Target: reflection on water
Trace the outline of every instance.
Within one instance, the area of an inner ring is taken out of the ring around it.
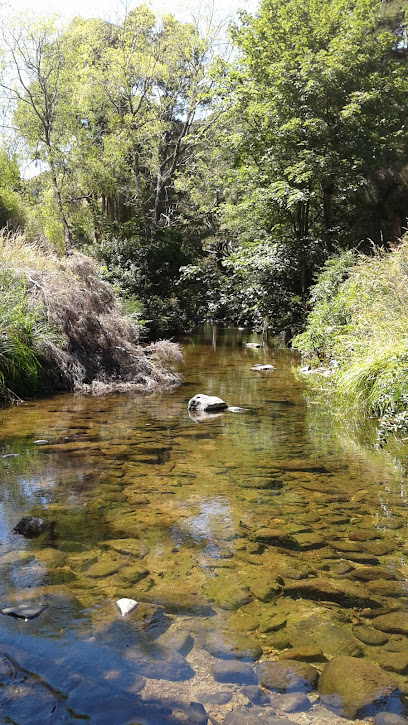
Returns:
[[[0,618],[0,672],[2,713],[11,723],[71,723],[84,716],[96,723],[206,723],[205,710],[222,723],[228,711],[251,704],[246,685],[258,680],[250,663],[246,674],[216,675],[215,663],[278,659],[288,651],[321,670],[327,660],[338,654],[363,657],[390,672],[402,690],[407,691],[408,652],[406,616],[407,534],[406,472],[403,462],[371,447],[372,431],[366,426],[363,441],[335,433],[330,412],[314,399],[306,403],[303,387],[295,372],[296,354],[271,346],[258,349],[244,348],[242,342],[257,340],[244,331],[207,329],[185,345],[184,384],[174,391],[147,397],[113,396],[92,399],[63,395],[1,412],[1,455],[19,454],[1,459],[2,479],[0,510],[0,582],[2,606],[26,602],[49,603],[47,611],[29,623],[4,616]],[[242,410],[191,420],[186,403],[196,393],[216,395]],[[31,541],[11,532],[22,515],[42,516],[50,525],[45,533]],[[280,707],[259,694],[250,711],[268,719]],[[140,602],[132,614],[123,619],[113,603],[123,596]],[[399,626],[378,628],[378,615],[398,617]],[[270,363],[277,369],[263,372],[250,370],[255,363]],[[322,717],[319,703],[313,705],[314,723]],[[324,713],[325,722],[336,722],[336,716]],[[302,715],[290,714],[292,722],[302,722]]]

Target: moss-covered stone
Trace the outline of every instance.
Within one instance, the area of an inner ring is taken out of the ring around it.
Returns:
[[[216,577],[212,578],[207,584],[205,588],[210,600],[213,601],[214,605],[227,610],[235,610],[251,601],[252,596],[248,587],[240,583],[230,576],[221,573]]]
[[[352,630],[355,637],[362,642],[368,645],[373,646],[380,646],[384,644],[388,641],[388,637],[385,634],[365,625],[355,625]]]
[[[256,671],[260,684],[268,689],[279,692],[284,692],[297,691],[308,692],[312,690],[316,687],[318,679],[318,671],[308,663],[292,660],[285,661],[265,661],[256,665]]]
[[[120,578],[124,581],[130,584],[135,584],[144,579],[148,576],[150,572],[145,568],[135,565],[131,565],[127,566],[123,566],[120,570]],[[88,576],[90,574],[87,572]]]
[[[379,667],[373,663],[367,661],[346,656],[339,656],[332,659],[325,667],[319,679],[318,689],[321,700],[327,706],[335,710],[338,714],[351,718],[364,715],[368,708],[380,703],[383,708],[386,700],[396,694],[397,684]]]
[[[322,651],[326,657],[330,657],[346,654],[350,656],[360,656],[362,653],[362,647],[349,630],[332,621],[325,616],[316,613],[305,618],[301,618],[297,621],[293,618],[288,626],[288,630],[292,646],[297,647],[302,646],[311,646]]]

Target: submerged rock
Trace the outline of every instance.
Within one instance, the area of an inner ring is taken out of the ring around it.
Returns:
[[[260,684],[268,689],[284,693],[292,691],[303,692],[307,692],[315,688],[318,680],[318,671],[313,667],[307,663],[296,661],[287,660],[285,661],[265,661],[256,665],[256,671]]]
[[[217,692],[200,693],[196,695],[197,701],[203,704],[208,704],[223,705],[229,702],[232,698],[234,692],[226,691],[220,691]]]
[[[176,631],[172,630],[167,631],[156,640],[156,644],[176,652],[185,656],[190,652],[194,644],[194,640],[189,632],[181,630]]]
[[[371,595],[371,593],[362,586],[348,581],[339,581],[321,577],[323,578],[309,579],[291,584],[287,584],[284,588],[283,593],[288,596],[296,596],[311,600],[332,601],[340,604],[345,607],[359,607],[374,606],[378,603]]]
[[[195,672],[181,654],[161,647],[151,646],[146,653],[136,648],[129,648],[126,653],[125,658],[127,662],[131,663],[133,669],[140,674],[146,677],[154,679],[161,679],[174,682],[187,680],[194,677]]]
[[[242,660],[253,661],[259,658],[262,654],[262,649],[256,639],[247,633],[233,633],[226,631],[220,633],[203,631],[199,636],[202,647],[210,654],[214,657],[228,660],[236,658]]]
[[[172,714],[177,725],[207,725],[208,721],[208,716],[205,709],[201,703],[197,702],[190,702],[189,705],[185,705],[180,702],[177,702],[177,706],[173,707]]]
[[[233,710],[228,713],[223,721],[223,725],[266,725],[266,721],[255,713],[243,707],[241,707]],[[268,718],[268,724],[270,721]]]
[[[386,712],[379,712],[374,718],[374,725],[407,725],[408,721],[407,719],[397,714],[390,713]]]
[[[198,394],[189,400],[188,405],[188,411],[207,412],[224,410],[229,407],[222,399],[216,396],[210,396],[202,394]]]
[[[360,644],[350,632],[344,629],[338,624],[318,614],[312,614],[312,615],[293,624],[289,629],[290,640],[294,647],[312,646],[322,651],[325,656],[329,657],[333,657],[337,655],[345,655],[359,657],[362,653],[362,649]]]
[[[408,652],[396,652],[384,651],[380,652],[376,658],[377,663],[381,666],[381,668],[387,671],[394,672],[400,674],[407,674],[408,668]]]
[[[386,633],[402,634],[407,635],[408,633],[408,612],[396,611],[390,613],[384,614],[374,618],[372,621],[372,626],[376,629]]]
[[[326,662],[327,660],[321,649],[311,646],[304,646],[302,647],[295,647],[283,652],[279,656],[279,660],[295,660],[307,662]]]
[[[279,594],[282,588],[282,580],[271,579],[266,576],[262,577],[258,577],[249,581],[249,588],[251,592],[255,597],[263,602],[270,602]]]
[[[256,685],[258,680],[252,667],[248,664],[243,662],[232,660],[223,661],[214,663],[212,667],[212,673],[216,682],[223,683],[229,683],[243,685]]]
[[[287,713],[304,712],[308,710],[313,706],[306,694],[299,692],[294,692],[292,693],[282,694],[275,697],[271,700],[271,704],[274,709]]]
[[[15,533],[22,535],[28,538],[33,538],[41,534],[48,529],[49,525],[44,519],[36,517],[30,516],[25,516],[18,522],[12,531]]]
[[[407,586],[403,583],[398,581],[394,581],[386,579],[379,579],[377,580],[368,582],[367,587],[373,594],[382,596],[387,597],[402,597],[406,592]]]
[[[326,665],[319,680],[318,687],[320,698],[325,705],[343,716],[351,718],[360,717],[372,712],[375,707],[383,709],[386,700],[394,701],[399,699],[397,691],[397,684],[377,665],[367,661],[346,656],[337,656]]]
[[[32,604],[22,604],[19,605],[8,607],[3,608],[0,610],[3,615],[8,615],[13,617],[22,619],[29,620],[33,619],[37,617],[44,611],[48,608],[48,604],[42,604],[38,605]]]
[[[241,691],[244,696],[248,698],[251,703],[262,706],[270,703],[270,698],[260,687],[253,685],[248,685],[243,687]]]
[[[379,567],[367,567],[355,568],[350,575],[351,578],[356,579],[360,581],[368,582],[378,580],[391,580],[395,579],[395,575],[391,572]]]
[[[388,641],[388,637],[383,633],[365,625],[357,625],[353,627],[353,633],[357,639],[366,644],[372,646],[380,646],[384,644]]]
[[[243,605],[248,603],[253,598],[248,587],[235,580],[228,574],[221,573],[208,582],[206,589],[208,596],[215,605],[223,609],[234,611],[238,609]]]

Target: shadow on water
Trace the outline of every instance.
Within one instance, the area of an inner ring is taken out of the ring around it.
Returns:
[[[247,689],[260,681],[272,696],[288,687],[264,683],[257,661],[297,657],[321,672],[328,660],[343,654],[383,668],[403,692],[407,692],[408,657],[406,471],[403,462],[373,448],[372,430],[364,429],[364,439],[337,432],[328,406],[305,397],[303,383],[293,371],[299,361],[295,353],[280,347],[245,348],[244,343],[258,340],[246,331],[206,328],[185,345],[184,383],[174,391],[146,396],[113,395],[101,398],[58,396],[1,412],[0,462],[3,483],[0,496],[0,586],[2,607],[29,602],[49,604],[39,618],[27,621],[0,616],[0,708],[5,723],[73,723],[84,719],[96,723],[183,723],[228,722],[228,712],[247,705],[266,723],[279,708],[264,691]],[[218,395],[238,411],[194,420],[188,416],[187,401],[196,393]],[[50,526],[44,534],[30,540],[11,532],[23,515],[42,516]],[[114,602],[123,596],[139,602],[130,616],[122,618]],[[322,704],[306,698],[315,723],[320,721]],[[251,370],[255,363],[269,363],[276,369],[262,372]],[[336,723],[325,709],[322,723]]]

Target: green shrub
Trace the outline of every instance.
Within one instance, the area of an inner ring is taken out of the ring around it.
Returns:
[[[325,364],[331,360],[336,360],[337,366],[331,377],[337,400],[344,410],[382,417],[381,430],[406,430],[408,395],[408,238],[396,250],[388,253],[375,248],[373,257],[359,256],[348,253],[328,262],[312,293],[313,309],[308,319],[306,330],[292,342],[312,362]]]

